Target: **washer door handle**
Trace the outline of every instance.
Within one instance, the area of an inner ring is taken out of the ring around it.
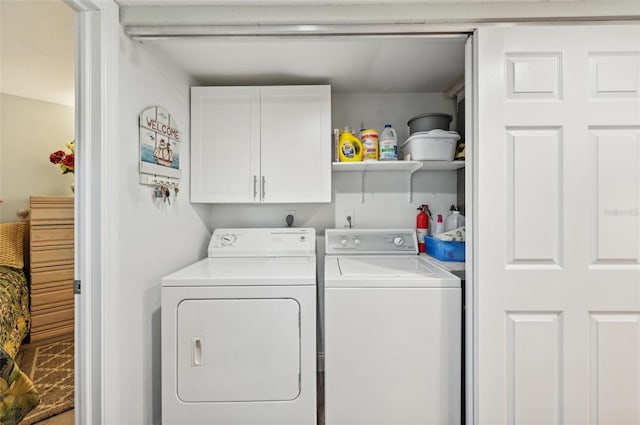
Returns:
[[[199,336],[197,337],[192,337],[192,367],[200,367],[204,365],[204,337]]]

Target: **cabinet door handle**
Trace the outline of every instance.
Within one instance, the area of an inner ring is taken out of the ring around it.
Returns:
[[[266,180],[264,176],[262,176],[262,199],[263,201],[265,197],[266,187]]]
[[[255,174],[253,177],[253,199],[256,200],[257,192],[257,177]]]

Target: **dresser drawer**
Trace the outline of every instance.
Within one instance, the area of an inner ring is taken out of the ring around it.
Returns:
[[[52,328],[38,328],[35,330],[32,329],[30,333],[30,339],[31,343],[57,338],[65,336],[70,336],[74,334],[74,324],[73,320],[57,324],[57,326]]]
[[[66,282],[58,282],[58,285],[50,287],[45,290],[40,290],[32,291],[31,296],[31,312],[36,316],[56,311],[63,309],[74,308],[74,298],[72,281]]]
[[[35,225],[62,224],[73,224],[74,218],[74,197],[50,196],[32,196],[30,199],[30,218],[32,226]]]
[[[34,331],[41,329],[46,329],[54,327],[59,323],[64,322],[69,322],[73,323],[74,317],[74,308],[73,304],[62,308],[38,314],[38,315],[32,318],[31,326]]]
[[[63,267],[53,268],[46,270],[40,270],[34,271],[32,268],[31,279],[31,292],[46,288],[56,286],[61,282],[73,282],[74,272],[73,267],[65,266]]]
[[[69,207],[45,209],[43,208],[31,208],[31,214],[30,219],[38,224],[54,223],[67,222],[73,222],[74,216],[73,204]]]
[[[36,322],[32,322],[32,325],[30,333],[30,342],[32,343],[52,338],[68,335],[73,335],[74,329],[74,321],[73,310],[69,312],[72,313],[64,316],[60,316],[53,318],[45,323],[40,319]]]
[[[73,245],[65,248],[51,249],[34,249],[31,253],[31,266],[32,270],[42,268],[49,268],[55,266],[68,265],[73,266],[74,262],[74,250]]]
[[[63,225],[39,226],[34,226],[32,223],[31,232],[31,237],[32,245],[44,245],[52,243],[58,244],[62,242],[73,244],[74,238],[74,228],[73,224]]]

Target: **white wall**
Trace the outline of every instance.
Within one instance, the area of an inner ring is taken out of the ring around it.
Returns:
[[[189,152],[189,96],[190,78],[152,48],[131,41],[121,34],[119,64],[119,136],[109,150],[114,158],[109,174],[114,188],[106,195],[112,211],[117,211],[116,217],[110,217],[111,231],[116,233],[115,242],[104,255],[115,278],[105,284],[104,386],[105,390],[103,407],[105,424],[160,424],[161,407],[160,322],[161,277],[205,256],[209,233],[202,217],[208,218],[207,208],[192,206],[189,201],[189,161],[181,161],[183,176],[180,195],[169,205],[155,206],[152,200],[152,188],[138,184],[139,149],[138,116],[143,109],[156,105],[161,106],[174,115],[183,136],[182,153]]]
[[[409,201],[409,174],[401,172],[369,172],[365,174],[365,191],[364,202],[362,198],[361,173],[333,173],[333,179],[335,216],[334,227],[343,227],[347,225],[346,216],[351,216],[356,227],[382,228],[387,227],[414,227],[417,206],[428,203],[433,214],[444,213],[456,200],[456,175],[454,171],[438,172],[417,172],[413,177],[412,201]],[[442,93],[351,93],[349,94],[335,94],[332,98],[332,122],[335,129],[347,126],[359,128],[361,123],[381,131],[386,123],[391,123],[398,134],[399,152],[402,144],[409,136],[407,121],[411,118],[424,113],[440,112],[454,115],[454,102],[444,97]],[[451,129],[456,129],[453,122]]]
[[[443,112],[454,116],[454,100],[446,99],[443,93],[334,93],[332,97],[332,128],[343,128],[347,125],[359,132],[361,123],[365,124],[366,128],[374,128],[381,132],[387,123],[391,123],[398,135],[399,145],[408,138],[409,134],[407,122],[413,117],[426,113]],[[465,71],[461,69],[460,74]]]
[[[315,227],[319,234],[327,228],[339,227],[345,224],[344,217],[356,213],[355,227],[414,227],[417,206],[427,202],[432,208],[432,212],[448,210],[449,206],[456,201],[456,172],[444,172],[417,172],[413,178],[413,201],[409,203],[408,186],[408,173],[368,172],[365,177],[366,194],[363,204],[361,194],[360,173],[333,173],[333,198],[331,204],[241,205],[213,205],[211,209],[210,226],[214,228],[225,227],[285,227],[285,211],[295,210],[296,219],[294,223],[295,227]],[[408,136],[407,122],[411,117],[428,112],[442,112],[453,114],[454,104],[440,93],[333,93],[332,98],[332,128],[341,128],[348,126],[359,129],[361,122],[380,131],[386,123],[391,123],[399,134],[399,146]]]
[[[64,145],[74,139],[74,108],[67,106],[2,93],[0,97],[0,187],[0,222],[17,221],[16,210],[29,207],[29,196],[34,195],[72,195],[71,186],[74,176],[71,172],[63,176],[60,167],[49,162],[49,154],[58,150],[68,151]]]
[[[417,208],[422,204],[427,204],[434,217],[438,214],[445,214],[451,205],[456,203],[457,197],[456,175],[455,171],[423,171],[413,174],[413,186],[411,202],[409,195],[409,180],[411,176],[406,172],[366,172],[365,177],[365,194],[363,203],[361,188],[361,173],[334,173],[335,221],[335,228],[347,227],[348,223],[346,217],[351,215],[353,226],[360,228],[414,228],[416,223]]]

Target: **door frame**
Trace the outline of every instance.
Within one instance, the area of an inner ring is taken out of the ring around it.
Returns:
[[[468,37],[465,49],[465,176],[465,212],[466,216],[465,271],[465,285],[463,289],[465,298],[465,307],[463,320],[465,332],[465,351],[464,355],[465,371],[464,379],[465,389],[465,424],[472,425],[477,423],[478,398],[476,397],[478,388],[478,352],[475,337],[477,333],[477,311],[478,289],[476,284],[477,270],[475,266],[475,261],[477,257],[477,230],[475,226],[477,218],[475,203],[477,201],[478,169],[475,165],[478,160],[478,154],[475,148],[477,142],[478,126],[478,98],[477,94],[478,80],[478,44],[477,29]]]
[[[96,0],[64,0],[75,12],[75,132],[77,164],[75,175],[75,226],[74,279],[82,292],[75,295],[74,332],[75,344],[74,355],[75,383],[75,423],[104,423],[104,383],[103,358],[105,314],[105,288],[111,273],[108,266],[108,247],[112,245],[112,238],[107,230],[110,217],[108,191],[110,184],[106,174],[108,162],[106,152],[110,140],[114,140],[117,130],[117,115],[116,111],[118,79],[118,8],[115,3]]]

